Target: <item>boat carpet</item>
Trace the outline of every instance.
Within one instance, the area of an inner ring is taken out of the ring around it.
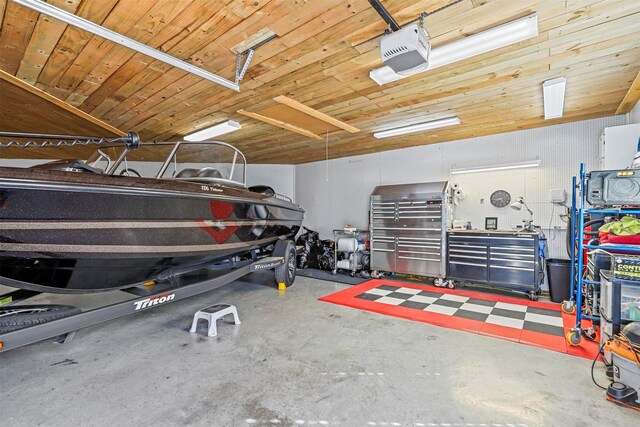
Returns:
[[[352,285],[357,285],[367,281],[369,279],[362,278],[357,276],[352,278],[347,272],[338,271],[336,275],[334,275],[329,271],[314,269],[306,268],[308,269],[298,269],[296,273],[298,275],[304,277],[312,278],[320,280],[341,283]]]
[[[527,300],[499,295],[454,289],[448,289],[425,285],[384,280],[370,280],[361,284],[323,297],[318,300],[358,309],[502,339],[543,348],[586,358],[593,359],[598,351],[598,343],[583,339],[580,346],[571,346],[566,342],[565,335],[575,323],[575,315],[567,315],[560,310],[560,304]]]

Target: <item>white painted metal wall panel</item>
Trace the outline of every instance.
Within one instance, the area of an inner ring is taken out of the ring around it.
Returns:
[[[610,117],[424,146],[328,161],[329,176],[326,161],[299,165],[295,167],[296,200],[307,212],[305,225],[320,232],[323,238],[332,237],[331,230],[349,223],[363,229],[367,228],[369,195],[377,185],[381,185],[446,180],[459,184],[468,197],[456,208],[454,218],[470,220],[475,228],[484,228],[484,217],[497,216],[500,228],[509,228],[526,218],[526,214],[507,208],[496,209],[489,202],[490,193],[498,189],[509,190],[513,199],[522,196],[534,212],[534,222],[543,227],[550,240],[551,257],[567,257],[564,249],[565,225],[558,216],[563,211],[549,202],[549,189],[565,188],[568,194],[567,204],[570,204],[571,177],[577,174],[582,161],[592,170],[598,167],[599,137],[605,127],[622,125],[626,120],[624,116]],[[520,162],[538,158],[541,166],[534,169],[520,169],[466,174],[449,176],[450,169]]]
[[[606,127],[600,140],[600,166],[602,170],[608,170],[623,169],[629,167],[638,149],[638,143],[640,136],[640,123],[620,126]]]

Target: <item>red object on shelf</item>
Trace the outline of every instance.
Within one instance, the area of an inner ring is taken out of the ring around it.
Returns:
[[[587,233],[591,231],[591,226],[588,226],[584,228],[584,233],[585,231],[583,242],[584,245],[588,245],[589,243],[590,238],[588,237]],[[583,259],[586,266],[587,254],[588,250],[586,248],[584,249],[583,250]]]
[[[628,236],[619,236],[611,234],[609,234],[608,237],[608,243],[623,244],[640,245],[640,234],[636,235]]]

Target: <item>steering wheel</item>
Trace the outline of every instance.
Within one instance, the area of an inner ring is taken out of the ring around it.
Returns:
[[[142,177],[142,176],[139,172],[134,169],[130,168],[125,168],[120,172],[120,176],[129,176]]]

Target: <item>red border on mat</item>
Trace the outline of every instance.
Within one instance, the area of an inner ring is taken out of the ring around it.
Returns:
[[[384,285],[388,285],[433,292],[457,295],[491,301],[515,304],[557,311],[561,311],[560,304],[526,300],[505,296],[458,289],[451,289],[419,284],[374,279],[318,299],[322,301],[377,313],[435,325],[521,343],[564,353],[585,358],[593,359],[597,353],[598,343],[584,340],[580,346],[576,347],[567,344],[565,337],[562,337],[487,323],[480,321],[387,304],[361,299],[354,297],[372,289]],[[575,316],[562,313],[563,324],[566,333],[568,329],[575,326]]]

